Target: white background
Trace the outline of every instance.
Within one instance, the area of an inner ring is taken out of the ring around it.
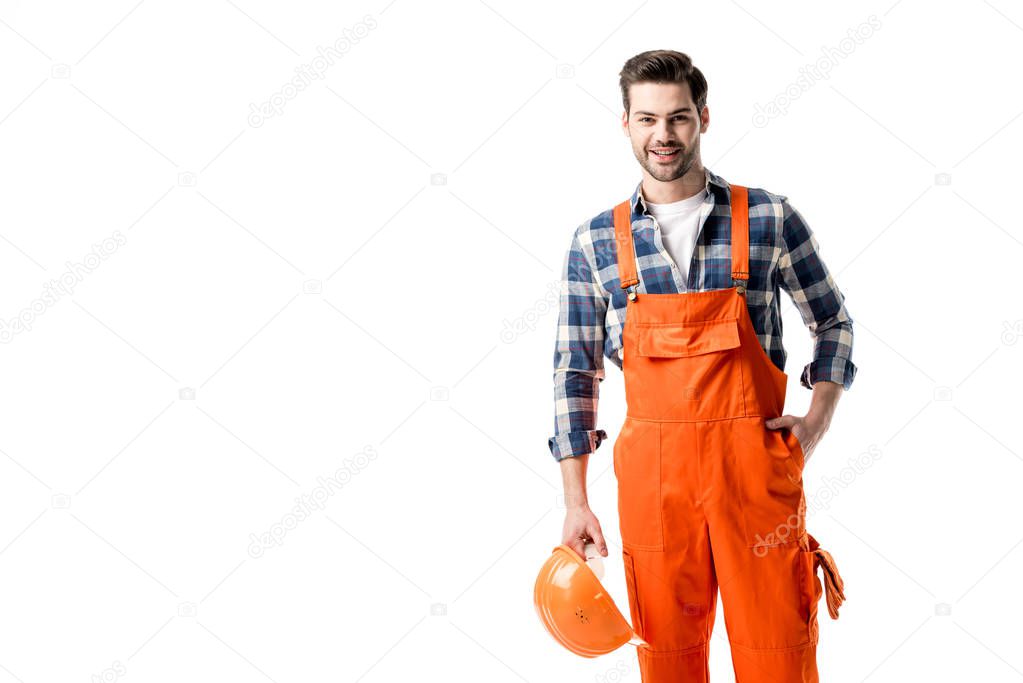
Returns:
[[[278,3],[247,0],[35,3],[1,0],[0,5],[0,320],[0,487],[0,681],[639,681],[632,646],[593,661],[556,646],[533,612],[532,581],[561,534],[560,471],[549,452],[556,285],[574,227],[629,195],[640,173],[619,125],[618,73],[628,56],[655,47],[686,51],[710,81],[711,126],[702,141],[705,165],[728,180],[785,194],[813,228],[854,320],[857,378],[804,472],[811,532],[835,555],[849,598],[835,622],[820,603],[822,681],[1019,680],[1023,455],[1017,395],[1021,368],[1019,168],[1023,95],[1014,84],[1023,42],[1023,9],[1011,2],[715,3],[454,2]],[[609,441],[590,458],[590,497],[611,546],[606,585],[626,611]],[[796,381],[813,343],[786,296],[789,414],[804,414],[811,394]],[[608,363],[599,424],[614,440],[624,414],[621,373]],[[287,82],[345,35],[351,39],[308,88],[284,93]],[[714,681],[733,680],[721,609],[711,654]],[[793,86],[785,113],[756,126],[753,114]],[[800,70],[831,54],[830,75],[799,88]],[[322,507],[296,522],[296,499],[325,493]],[[865,40],[842,42],[873,16],[877,26]],[[273,531],[280,542],[255,553],[252,539]],[[253,119],[253,108],[274,99],[274,115]],[[71,285],[47,304],[46,282]]]

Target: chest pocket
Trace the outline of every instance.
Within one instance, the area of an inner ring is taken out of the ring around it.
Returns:
[[[664,323],[640,323],[635,326],[633,354],[626,364],[626,385],[630,414],[646,419],[663,420],[711,420],[744,416],[746,411],[741,340],[738,318]]]
[[[740,347],[740,340],[737,318],[727,318],[707,321],[661,324],[645,324],[637,327],[637,355],[654,358],[683,358],[731,350]]]

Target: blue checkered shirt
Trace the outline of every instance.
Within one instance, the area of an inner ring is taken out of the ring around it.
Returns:
[[[762,347],[778,368],[784,371],[787,353],[783,347],[779,289],[784,289],[790,296],[814,340],[813,360],[802,369],[800,384],[809,389],[817,381],[831,381],[849,388],[857,371],[852,361],[853,321],[844,304],[844,298],[819,255],[817,241],[808,225],[784,196],[749,187],[749,279],[746,295],[748,309]],[[608,435],[597,427],[599,384],[604,378],[604,356],[621,368],[622,331],[626,315],[626,292],[620,287],[611,208],[581,224],[575,231],[563,267],[554,367],[555,432],[548,445],[555,460],[592,453]],[[686,283],[664,248],[658,226],[646,209],[639,182],[631,197],[633,238],[641,293],[672,293],[730,288],[731,251],[730,196],[727,182],[707,169],[705,201],[710,211],[698,236]]]

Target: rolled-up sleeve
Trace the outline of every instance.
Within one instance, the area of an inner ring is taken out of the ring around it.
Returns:
[[[566,255],[561,279],[557,333],[553,362],[554,402],[555,411],[554,434],[547,442],[555,461],[592,453],[607,436],[605,431],[597,428],[599,385],[604,378],[603,353],[605,330],[605,317],[608,301],[580,237],[585,225],[575,231],[569,251]]]
[[[812,231],[798,212],[782,197],[783,214],[782,251],[778,265],[780,286],[788,292],[814,340],[813,360],[804,367],[800,377],[800,384],[809,389],[818,381],[832,381],[849,389],[855,377],[857,369],[852,360],[853,340],[853,321],[844,303],[844,297],[819,254],[819,245]]]

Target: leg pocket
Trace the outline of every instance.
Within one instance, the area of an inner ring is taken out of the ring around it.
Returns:
[[[614,467],[618,485],[619,523],[623,548],[632,550],[663,551],[663,538],[661,504],[661,468],[660,423],[627,418],[614,445]]]
[[[642,638],[646,638],[644,631],[636,579],[635,569],[633,556],[629,553],[623,551],[623,555],[630,613],[633,629]]]
[[[805,620],[808,634],[811,644],[817,644],[819,635],[818,618],[818,605],[823,592],[823,586],[817,575],[819,564],[819,558],[815,550],[800,550],[800,558],[803,574],[802,582],[805,604],[802,615]]]

